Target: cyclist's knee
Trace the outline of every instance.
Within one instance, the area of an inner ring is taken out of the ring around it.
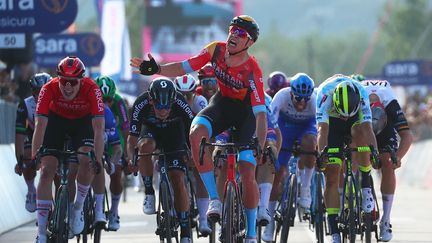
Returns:
[[[56,170],[56,165],[53,163],[47,162],[49,163],[43,163],[41,167],[40,174],[40,180],[43,181],[49,181],[53,180]]]
[[[138,141],[138,147],[140,152],[143,153],[149,153],[153,152],[156,148],[156,144],[154,139],[150,138],[143,138]]]
[[[239,171],[242,183],[246,185],[250,185],[250,183],[256,183],[255,176],[255,167],[248,162],[242,161],[241,161],[239,165]]]
[[[211,137],[212,133],[212,127],[208,119],[203,117],[198,116],[197,115],[192,122],[189,136],[190,138],[191,143],[198,143],[200,142],[202,137]]]

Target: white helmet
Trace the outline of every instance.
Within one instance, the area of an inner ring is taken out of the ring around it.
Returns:
[[[176,87],[178,91],[185,92],[189,92],[195,90],[197,83],[195,79],[192,75],[188,74],[185,75],[176,77],[175,82]]]

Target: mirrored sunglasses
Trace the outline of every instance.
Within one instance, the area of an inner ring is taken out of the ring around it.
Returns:
[[[242,38],[246,38],[246,37],[250,39],[252,39],[248,32],[245,30],[235,26],[231,26],[229,30],[230,34],[234,34],[239,37]]]
[[[201,80],[203,85],[208,85],[210,84],[214,86],[217,84],[217,80],[214,78],[205,78],[207,79],[203,79]]]
[[[167,110],[171,108],[171,104],[165,104],[167,105],[158,103],[156,104],[154,104],[155,109],[160,110]]]

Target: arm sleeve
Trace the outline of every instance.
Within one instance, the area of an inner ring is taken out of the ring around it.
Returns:
[[[409,129],[409,126],[404,114],[397,100],[392,100],[389,104],[385,109],[388,117],[388,122],[392,124],[393,124],[393,126],[397,131],[398,132]]]
[[[264,93],[264,90],[262,78],[262,73],[258,65],[256,65],[255,70],[250,74],[249,79],[249,86],[251,90],[250,95],[251,104],[253,111],[255,115],[261,112],[266,112]]]
[[[117,103],[117,108],[119,111],[119,126],[121,127],[122,131],[125,131],[129,129],[129,125],[128,110],[126,104],[123,99],[119,99],[119,100]]]
[[[182,66],[185,72],[186,73],[190,73],[199,69],[209,62],[210,61],[212,57],[218,42],[212,42],[202,49],[202,50],[199,54],[192,57],[182,62]]]
[[[88,97],[90,103],[92,115],[94,117],[104,117],[104,104],[102,96],[102,93],[100,89],[96,84],[97,83],[93,82],[90,87]]]
[[[140,135],[142,122],[141,124],[140,120],[141,121],[144,114],[144,110],[143,112],[144,107],[148,104],[148,100],[143,97],[145,96],[142,95],[136,99],[132,107],[130,125],[129,131],[130,135],[138,137]]]
[[[16,121],[16,134],[25,134],[27,125],[26,123],[27,117],[27,110],[24,101],[21,101],[18,106],[17,110]]]
[[[119,144],[120,142],[119,134],[117,128],[116,120],[112,112],[108,106],[106,104],[105,109],[105,132],[107,136],[108,140],[107,142],[112,145]]]
[[[41,90],[39,94],[38,99],[36,110],[36,116],[40,115],[44,116],[48,116],[49,111],[49,107],[50,103],[53,98],[53,94],[50,85],[44,85]]]

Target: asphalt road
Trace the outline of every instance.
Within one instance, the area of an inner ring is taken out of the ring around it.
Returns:
[[[412,242],[421,243],[432,242],[432,187],[426,187],[414,186],[408,181],[400,180],[398,186],[394,206],[392,213],[392,220],[394,236],[392,242]],[[103,232],[102,238],[102,242],[107,243],[150,243],[159,242],[159,238],[154,234],[155,228],[155,216],[147,216],[142,213],[142,206],[143,194],[135,192],[131,189],[128,189],[128,202],[120,204],[121,229],[117,232]],[[27,243],[34,242],[36,234],[35,222],[34,221],[0,235],[0,243],[11,242]],[[314,236],[313,232],[309,230],[307,223],[303,223],[297,222],[294,228],[290,231],[289,242],[313,242]],[[205,237],[198,239],[194,239],[194,242],[209,242]],[[75,242],[75,240],[70,240],[70,242]]]

